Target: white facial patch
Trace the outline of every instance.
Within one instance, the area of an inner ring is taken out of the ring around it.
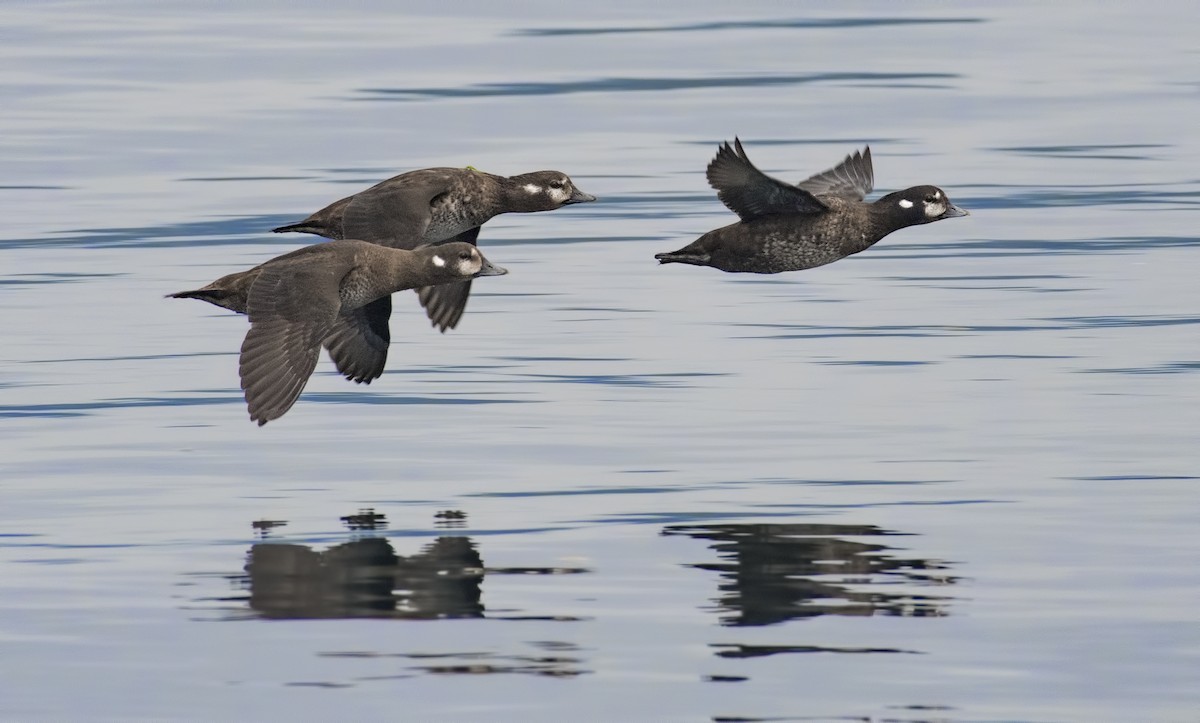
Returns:
[[[901,208],[908,209],[913,207],[913,202],[907,199],[900,199],[898,203]]]
[[[934,203],[926,202],[924,204],[924,213],[927,218],[935,218],[940,216],[945,213],[946,209],[945,203],[939,202]]]
[[[473,256],[471,258],[459,260],[461,261],[457,264],[458,273],[463,276],[472,276],[479,271],[483,264]]]
[[[432,262],[435,266],[439,267],[443,267],[446,265],[446,261],[439,255],[433,255],[432,258]]]
[[[542,187],[532,183],[530,183],[523,186],[524,190],[528,193],[532,195],[538,194],[542,192]]]
[[[569,195],[564,188],[557,188],[551,187],[549,191],[550,198],[556,202],[561,202],[566,200]]]

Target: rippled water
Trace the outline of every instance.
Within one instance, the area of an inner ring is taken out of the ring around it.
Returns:
[[[0,29],[1,323],[0,426],[0,718],[11,720],[247,720],[251,719],[564,720],[1194,721],[1200,709],[1199,333],[1200,159],[1194,4],[960,4],[593,6],[510,4],[196,7],[131,1],[110,3],[9,2]],[[602,201],[543,214],[502,216],[485,226],[480,245],[512,274],[482,281],[457,332],[432,332],[411,293],[397,296],[389,370],[370,387],[347,385],[326,360],[287,417],[259,430],[248,422],[235,371],[245,319],[201,304],[160,298],[315,240],[267,232],[403,169],[470,165],[501,174],[560,168]],[[655,264],[652,257],[732,220],[703,179],[716,144],[737,134],[765,171],[798,181],[870,142],[880,191],[934,182],[972,216],[899,232],[865,253],[819,270],[765,277]]]

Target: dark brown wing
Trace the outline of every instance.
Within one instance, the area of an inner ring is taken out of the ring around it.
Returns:
[[[392,311],[391,295],[380,298],[347,314],[342,314],[337,317],[330,332],[322,342],[339,371],[348,379],[357,383],[368,383],[382,375],[385,366],[390,340],[389,318]]]
[[[471,280],[417,288],[418,297],[432,324],[444,333],[448,329],[455,328],[464,313],[471,289]],[[475,244],[481,227],[475,227],[446,240],[443,244],[456,241]]]
[[[842,163],[797,184],[797,187],[817,196],[836,196],[861,202],[873,189],[873,167],[869,145],[863,151],[848,155]]]
[[[322,341],[328,334],[340,306],[339,287],[343,270],[332,264],[269,263],[264,265],[250,290],[247,310],[252,325],[241,347],[239,371],[251,419],[261,425],[278,418],[288,411],[300,394],[314,370]]]
[[[828,208],[809,192],[768,176],[755,167],[748,158],[739,141],[736,137],[734,147],[725,142],[707,169],[707,177],[710,184],[716,190],[721,201],[744,221],[774,214],[811,214],[825,212]]]
[[[454,179],[447,171],[453,169],[425,169],[390,179],[352,197],[344,209],[342,227],[344,238],[359,239],[390,247],[410,250],[420,245],[431,218],[431,203],[438,196],[452,189]]]

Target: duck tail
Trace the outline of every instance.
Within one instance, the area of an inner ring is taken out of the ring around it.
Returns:
[[[708,265],[710,259],[710,255],[706,253],[687,253],[683,251],[660,253],[654,256],[661,264],[674,263],[680,263],[703,266]]]
[[[272,229],[272,233],[281,233],[294,232],[307,233],[321,235],[320,229],[306,221],[296,223],[282,226]]]
[[[235,294],[229,290],[221,289],[216,289],[204,288],[202,289],[183,291],[169,294],[164,298],[189,298],[202,300],[217,306],[235,311],[240,311],[236,308],[236,301]]]

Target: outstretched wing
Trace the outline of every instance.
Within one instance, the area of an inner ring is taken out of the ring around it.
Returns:
[[[716,190],[721,201],[744,221],[773,214],[811,214],[825,212],[828,208],[809,192],[768,176],[755,167],[748,158],[739,139],[735,138],[734,147],[725,142],[707,169],[707,177],[710,184]]]
[[[410,250],[420,245],[431,220],[431,203],[436,197],[449,191],[452,185],[452,177],[429,168],[427,173],[418,172],[407,174],[384,182],[353,196],[345,207],[342,224],[344,238],[359,239],[385,246]]]
[[[392,311],[391,295],[387,295],[345,314],[338,315],[329,333],[322,342],[339,371],[348,379],[357,383],[369,383],[381,375],[385,367],[390,339],[389,319]]]
[[[873,189],[873,168],[870,149],[868,145],[863,151],[848,155],[842,163],[828,170],[813,176],[797,184],[797,187],[817,196],[825,195],[842,197],[849,200],[862,201]]]
[[[471,280],[417,288],[418,297],[432,324],[442,332],[456,327],[464,312],[471,290]],[[481,227],[475,227],[459,234],[441,243],[460,242],[475,244]]]
[[[339,288],[342,272],[334,265],[278,263],[264,265],[250,290],[247,309],[251,327],[241,347],[239,372],[251,419],[261,425],[278,418],[288,411],[299,396],[315,367],[321,345],[336,317],[340,303]]]

